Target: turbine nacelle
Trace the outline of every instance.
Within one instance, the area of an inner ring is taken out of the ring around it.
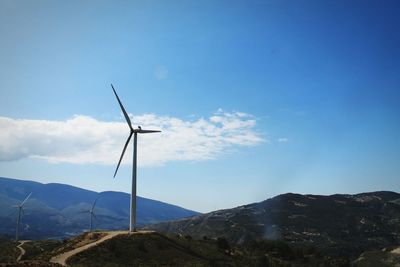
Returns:
[[[141,126],[138,126],[138,128],[130,128],[130,132],[131,134],[136,133],[144,134],[145,133],[153,133],[162,132],[159,130],[150,130],[142,129]],[[128,124],[129,126],[129,123]]]

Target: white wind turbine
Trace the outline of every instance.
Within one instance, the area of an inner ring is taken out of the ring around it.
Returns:
[[[16,227],[16,241],[18,241],[19,237],[19,228],[21,219],[21,215],[23,211],[23,207],[26,202],[29,198],[31,196],[32,192],[24,199],[26,200],[22,201],[19,205],[12,206],[18,208],[18,215]]]
[[[86,211],[90,214],[90,227],[89,232],[92,232],[93,221],[93,217],[97,219],[97,218],[94,213],[94,209],[97,201],[97,198],[93,203],[90,210]]]
[[[133,159],[132,180],[130,208],[130,224],[129,231],[132,232],[136,231],[136,200],[137,194],[136,196],[137,170],[137,135],[140,134],[151,133],[162,132],[157,130],[143,130],[139,125],[137,129],[134,129],[131,122],[129,117],[118,96],[112,84],[111,86],[120,106],[125,118],[130,130],[130,134],[125,144],[121,155],[116,169],[114,175],[114,179],[116,175],[121,162],[132,135],[134,135],[133,146],[134,144],[133,151]]]

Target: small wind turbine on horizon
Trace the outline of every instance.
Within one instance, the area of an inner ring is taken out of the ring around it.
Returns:
[[[31,196],[32,192],[24,199],[26,200],[24,200],[18,205],[12,206],[18,208],[18,215],[16,227],[16,241],[18,241],[19,237],[19,227],[21,219],[21,213],[23,213],[23,207],[26,202],[29,198]]]
[[[162,132],[158,130],[143,130],[139,125],[137,129],[133,128],[131,121],[117,94],[112,84],[111,86],[120,106],[130,130],[130,134],[125,144],[121,155],[116,169],[114,174],[114,178],[115,178],[126,149],[131,139],[132,135],[134,135],[133,144],[133,159],[132,180],[130,208],[130,221],[129,232],[136,232],[136,200],[137,196],[136,194],[137,189],[136,185],[137,181],[137,134],[153,133]]]
[[[93,203],[90,209],[85,211],[84,210],[85,214],[87,211],[90,215],[90,227],[89,232],[92,232],[93,226],[93,218],[97,219],[97,218],[94,213],[94,209],[97,201],[97,198]]]

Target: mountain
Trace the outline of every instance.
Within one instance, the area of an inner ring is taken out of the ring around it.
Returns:
[[[400,244],[400,193],[382,191],[352,195],[335,195],[327,196],[315,195],[285,194],[260,202],[231,209],[221,210],[175,221],[156,224],[146,227],[162,232],[189,235],[196,238],[211,237],[225,237],[228,241],[238,244],[244,244],[257,240],[281,240],[292,244],[307,245],[313,245],[328,255],[337,256],[342,256],[354,259],[364,251],[380,249],[386,247]]]
[[[79,249],[87,244],[103,239],[101,243],[89,247],[67,259],[67,263],[72,266],[137,266],[300,266],[397,266],[400,262],[400,194],[393,192],[372,192],[353,195],[338,195],[324,196],[316,195],[284,194],[261,202],[230,209],[222,210],[167,222],[156,223],[142,228],[159,230],[158,232],[144,231],[135,233],[100,231],[78,235],[64,240],[45,240],[28,242],[23,245],[26,253],[18,264],[48,266],[54,266],[49,261],[68,251]],[[0,242],[0,261],[9,262],[3,266],[15,266],[15,259],[19,252],[15,249],[16,243],[3,238]],[[122,211],[118,210],[113,211],[116,215]],[[28,224],[27,231],[34,227]]]
[[[126,193],[109,191],[99,193],[63,184],[52,183],[48,184],[0,177],[0,234],[5,234],[11,236],[15,234],[15,225],[17,214],[17,209],[11,206],[19,204],[31,191],[33,196],[26,202],[21,225],[21,238],[37,239],[50,238],[58,238],[79,233],[89,228],[89,214],[87,213],[93,202],[97,199],[95,214],[97,218],[94,222],[94,227],[98,229],[127,229],[129,222],[129,211],[130,195]],[[199,213],[173,205],[149,199],[138,197],[137,206],[138,224],[141,225],[182,218],[200,214]]]

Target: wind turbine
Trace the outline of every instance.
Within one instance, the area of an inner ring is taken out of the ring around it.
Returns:
[[[93,217],[97,219],[97,218],[94,213],[94,209],[97,201],[97,198],[93,203],[91,207],[91,209],[86,211],[87,212],[90,214],[90,228],[89,232],[92,232],[93,221]]]
[[[26,199],[19,204],[20,205],[16,205],[13,207],[17,207],[19,209],[17,222],[16,229],[16,241],[18,241],[19,235],[19,227],[21,218],[21,214],[23,211],[23,207],[26,202],[29,198],[31,196],[32,192],[25,198]]]
[[[111,86],[120,106],[130,130],[129,136],[125,144],[121,155],[116,169],[114,174],[114,178],[115,178],[126,149],[131,139],[132,135],[134,135],[133,144],[134,145],[133,150],[133,158],[132,181],[131,194],[130,205],[130,223],[129,232],[136,232],[136,200],[137,194],[136,196],[137,170],[137,135],[140,134],[151,133],[162,132],[157,130],[143,130],[139,125],[137,129],[133,128],[132,124],[129,117],[118,96],[112,84]]]

